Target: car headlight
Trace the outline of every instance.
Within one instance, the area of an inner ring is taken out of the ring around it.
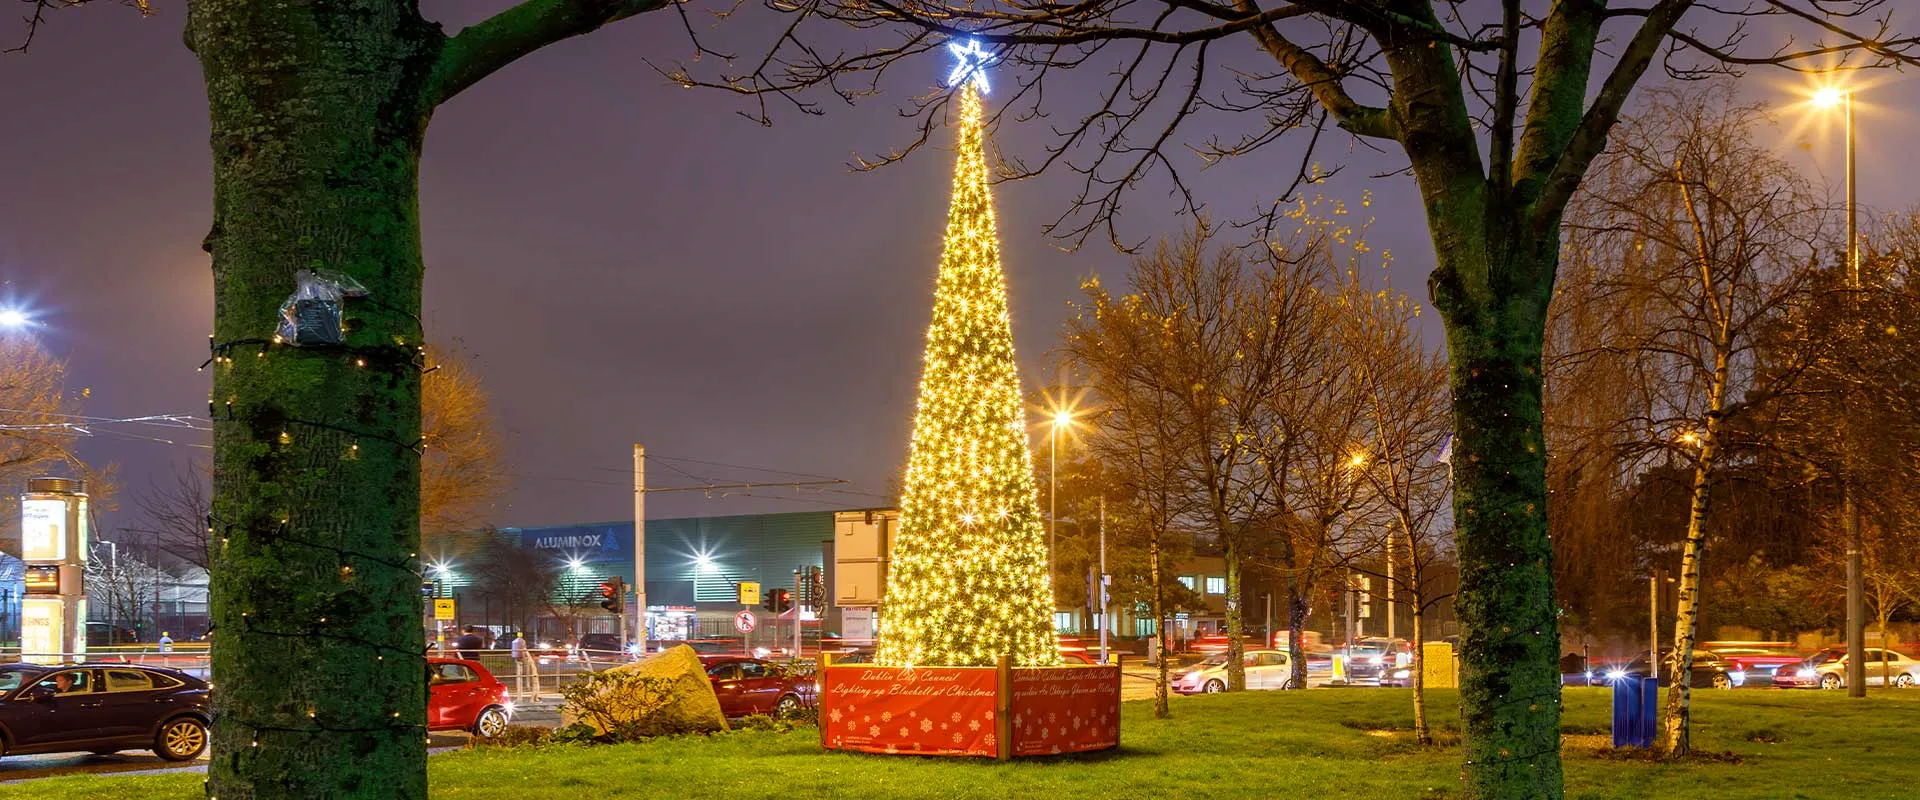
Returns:
[[[1393,677],[1397,679],[1407,679],[1410,675],[1410,670],[1406,669],[1401,669],[1393,672]]]
[[[511,701],[507,701],[502,704],[503,711],[510,717],[515,713],[515,704]]]
[[[1612,669],[1605,673],[1606,678],[1609,682],[1623,680],[1626,676],[1626,671],[1619,669]]]
[[[1378,656],[1365,656],[1361,658],[1361,663],[1372,665],[1378,665],[1381,661]]]

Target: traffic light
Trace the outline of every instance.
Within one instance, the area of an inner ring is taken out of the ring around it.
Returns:
[[[619,614],[623,612],[625,590],[623,578],[615,577],[603,581],[600,585],[600,592],[603,599],[600,604],[602,608],[612,613]]]
[[[774,588],[765,592],[763,596],[762,607],[775,614],[782,613],[792,607],[792,594],[790,590],[782,588]]]
[[[821,567],[810,566],[803,569],[803,578],[802,607],[818,610],[823,608],[827,605],[823,571]]]

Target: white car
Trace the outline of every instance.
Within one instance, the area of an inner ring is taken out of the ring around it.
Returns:
[[[1291,663],[1287,653],[1274,650],[1248,650],[1243,655],[1245,668],[1246,688],[1252,690],[1297,688],[1292,676]],[[1171,689],[1181,694],[1214,693],[1226,691],[1228,683],[1227,653],[1217,653],[1171,678]]]
[[[1773,685],[1785,688],[1814,688],[1837,689],[1845,685],[1847,659],[1844,648],[1828,648],[1796,666],[1781,667],[1774,675]],[[1884,686],[1890,681],[1894,686],[1905,688],[1920,684],[1920,662],[1895,651],[1878,648],[1865,648],[1863,655],[1863,664],[1867,686]]]

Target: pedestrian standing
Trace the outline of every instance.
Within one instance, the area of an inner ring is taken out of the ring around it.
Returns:
[[[468,625],[463,628],[463,634],[455,641],[455,648],[459,653],[460,658],[468,660],[477,660],[479,650],[484,646],[484,641],[480,636],[474,626]]]
[[[511,646],[511,653],[515,666],[516,690],[523,699],[538,699],[541,690],[537,659],[530,650],[522,632],[516,634]]]

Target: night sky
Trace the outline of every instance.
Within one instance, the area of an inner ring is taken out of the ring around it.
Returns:
[[[678,20],[662,12],[537,52],[469,90],[435,114],[421,177],[429,339],[457,342],[478,361],[506,437],[511,490],[494,523],[535,525],[631,518],[630,445],[639,440],[654,454],[847,478],[856,492],[882,493],[903,464],[951,176],[950,152],[931,149],[877,173],[850,172],[850,157],[905,144],[915,132],[896,107],[946,74],[944,58],[917,64],[926,81],[851,109],[832,103],[825,118],[783,112],[771,129],[742,118],[739,97],[669,85],[646,63],[689,55]],[[110,3],[57,14],[29,54],[0,57],[0,300],[29,305],[41,319],[45,346],[71,361],[72,386],[91,389],[86,414],[115,417],[161,413],[204,414],[211,285],[207,256],[198,247],[211,219],[206,104],[198,65],[181,44],[182,5],[163,2],[151,19]],[[1063,173],[999,187],[997,205],[1026,385],[1053,381],[1045,363],[1080,279],[1119,274],[1127,260],[1099,241],[1067,253],[1040,230],[1074,196],[1074,175]],[[1373,190],[1371,242],[1395,254],[1394,282],[1421,297],[1432,256],[1410,178],[1367,178],[1400,167],[1398,158],[1348,155],[1340,140],[1322,158],[1355,165],[1322,189],[1349,204]],[[1920,105],[1920,91],[1910,82],[1879,87],[1862,113],[1861,202],[1890,209],[1909,203],[1911,172],[1894,143],[1911,140],[1911,121],[1888,111]],[[1218,217],[1240,216],[1282,188],[1300,154],[1294,143],[1198,176],[1197,186]],[[98,437],[82,448],[89,459],[119,464],[124,506],[105,526],[133,522],[124,500],[206,453],[197,447]],[[650,517],[879,505],[879,497],[847,494],[776,499],[653,494]],[[1164,185],[1144,188],[1123,223],[1129,239],[1180,233],[1186,222],[1167,213]],[[770,473],[655,462],[652,485],[779,478]],[[427,15],[455,31],[509,2],[426,2]],[[1000,147],[1031,156],[1045,142],[1045,121],[1000,130]],[[1808,137],[1837,185],[1841,151],[1833,138],[1785,132],[1783,150]],[[1750,94],[1780,98],[1797,80],[1768,75],[1742,85]],[[753,3],[738,24],[764,27],[766,14]]]

